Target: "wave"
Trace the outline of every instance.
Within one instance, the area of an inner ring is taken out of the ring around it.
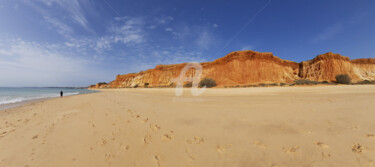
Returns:
[[[53,93],[55,94],[42,94],[30,96],[17,96],[19,97],[6,96],[0,97],[0,105],[2,105],[16,103],[31,100],[35,100],[49,98],[59,97],[59,94]],[[64,93],[64,96],[68,96],[80,94],[79,92],[68,92]]]

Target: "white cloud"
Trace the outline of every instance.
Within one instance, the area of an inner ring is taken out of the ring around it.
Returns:
[[[45,21],[46,22],[56,29],[57,32],[67,38],[72,38],[69,36],[73,33],[73,29],[71,27],[64,23],[56,19],[46,16],[43,17],[43,18]]]
[[[144,34],[143,29],[144,23],[142,19],[138,18],[128,18],[124,20],[123,20],[120,25],[114,25],[109,28],[110,35],[106,38],[112,39],[112,42],[121,42],[125,44],[137,43],[141,43],[144,42]]]
[[[218,26],[218,24],[213,24],[212,26],[215,28],[219,27]]]
[[[69,47],[74,47],[75,45],[74,44],[69,42],[65,42],[64,44]]]
[[[161,24],[167,24],[175,19],[171,16],[165,16],[161,17],[155,18],[156,23]]]
[[[196,44],[200,47],[205,49],[209,49],[215,41],[214,35],[207,31],[202,31],[198,36],[197,41],[196,39]]]
[[[339,24],[339,23],[328,27],[322,32],[316,36],[310,41],[314,43],[317,42],[319,42],[327,40],[334,37],[335,36],[343,31],[344,27],[343,24]]]
[[[149,29],[155,29],[157,27],[153,25],[152,25],[147,28]]]
[[[173,30],[173,29],[169,27],[165,29],[165,31],[170,32],[174,31]]]
[[[0,47],[0,86],[87,86],[90,82],[95,80],[95,76],[92,74],[97,72],[89,68],[91,63],[90,61],[79,57],[73,57],[74,55],[69,56],[69,52],[63,52],[64,48],[60,48],[60,46],[44,43],[29,42],[21,39],[12,39],[10,40],[2,40]]]
[[[89,22],[86,18],[85,13],[80,4],[84,4],[87,9],[91,7],[90,1],[86,0],[79,0],[81,1],[75,0],[37,0],[43,4],[47,5],[48,8],[44,8],[40,7],[40,5],[34,3],[34,1],[25,1],[35,8],[41,13],[43,17],[52,18],[55,20],[61,19],[56,17],[55,17],[54,13],[56,13],[56,10],[60,10],[66,13],[66,17],[67,16],[72,19],[70,20],[73,22],[81,26],[91,33],[95,33],[94,32],[89,26]]]
[[[251,45],[247,45],[243,47],[239,50],[253,50],[254,48],[255,47]]]

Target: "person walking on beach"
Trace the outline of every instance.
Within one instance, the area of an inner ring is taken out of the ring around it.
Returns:
[[[61,99],[63,96],[63,91],[61,89],[60,94]]]

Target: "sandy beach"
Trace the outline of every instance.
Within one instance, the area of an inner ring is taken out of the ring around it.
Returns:
[[[189,89],[184,89],[183,96],[175,97],[175,89],[104,89],[100,92],[53,99],[0,111],[0,167],[27,167],[74,166],[85,167],[100,166],[171,167],[184,166],[188,167],[227,166],[347,166],[375,166],[375,85],[344,86],[244,88],[230,89],[209,89],[200,96],[192,96]]]

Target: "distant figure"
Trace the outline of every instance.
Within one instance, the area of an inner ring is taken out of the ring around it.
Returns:
[[[61,89],[60,94],[61,99],[63,96],[63,91]]]

